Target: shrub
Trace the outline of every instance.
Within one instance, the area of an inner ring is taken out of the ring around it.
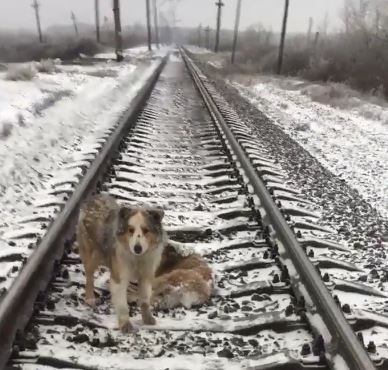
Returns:
[[[6,74],[5,78],[6,80],[19,81],[27,81],[31,80],[36,76],[37,72],[36,68],[31,64],[25,64],[23,65],[14,65],[10,66]]]
[[[51,74],[57,72],[58,70],[58,69],[53,59],[45,59],[35,64],[35,66],[38,72]]]
[[[0,139],[4,139],[10,136],[12,132],[13,127],[12,123],[8,122],[2,122],[4,123],[0,124]]]
[[[88,56],[92,56],[102,50],[100,47],[94,40],[88,39],[81,39],[77,41],[70,39],[63,39],[58,40],[54,43],[48,43],[42,44],[37,42],[21,43],[8,44],[0,45],[0,60],[7,62],[17,62],[38,61],[52,59],[72,60],[79,57],[81,53]]]

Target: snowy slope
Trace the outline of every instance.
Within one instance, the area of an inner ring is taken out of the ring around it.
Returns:
[[[4,73],[0,74],[0,133],[3,126],[11,127],[7,135],[0,136],[0,204],[0,242],[5,233],[13,229],[16,222],[29,214],[30,205],[39,201],[40,194],[47,198],[47,189],[64,177],[77,176],[76,170],[66,168],[87,153],[93,154],[98,146],[98,142],[117,121],[144,82],[149,77],[161,60],[152,55],[147,59],[120,64],[104,61],[89,66],[59,66],[59,72],[52,74],[39,73],[32,81],[5,81]]]

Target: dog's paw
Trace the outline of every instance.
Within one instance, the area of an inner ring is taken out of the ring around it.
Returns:
[[[92,308],[94,308],[97,304],[97,300],[94,296],[94,298],[89,298],[85,299],[85,301],[86,305],[87,305]]]
[[[154,325],[156,324],[156,320],[150,313],[149,315],[145,315],[143,318],[143,323],[147,325]]]
[[[134,333],[138,331],[138,329],[137,329],[132,325],[130,321],[129,321],[120,325],[120,329],[122,333],[126,334],[130,333]]]

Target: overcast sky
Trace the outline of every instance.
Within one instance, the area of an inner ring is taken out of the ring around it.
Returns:
[[[330,29],[335,29],[341,26],[339,15],[344,0],[290,0],[289,31],[306,31],[309,17],[313,17],[315,26],[319,26],[328,12]],[[41,7],[42,28],[55,24],[63,24],[70,23],[70,10],[74,11],[80,22],[94,23],[94,0],[39,0]],[[267,27],[271,27],[275,31],[280,29],[284,0],[243,0],[243,6],[241,20],[241,24],[243,28],[250,25],[260,23]],[[33,10],[31,6],[32,0],[0,0],[0,27],[16,29],[20,28],[35,29],[35,20]],[[216,11],[215,0],[181,0],[177,10],[177,16],[182,25],[196,26],[200,23],[215,28]],[[122,21],[124,25],[136,22],[144,23],[145,13],[145,0],[121,0],[122,16]],[[224,0],[222,27],[233,28],[234,16],[237,0]],[[101,16],[112,16],[111,6],[112,0],[100,0]],[[168,5],[164,5],[162,9],[168,10]],[[156,0],[161,4],[167,0]]]

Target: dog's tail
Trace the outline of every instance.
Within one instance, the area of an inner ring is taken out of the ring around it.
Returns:
[[[194,269],[177,269],[156,278],[153,287],[153,303],[161,309],[165,309],[183,306],[186,308],[190,308],[196,305],[201,305],[207,302],[211,296],[213,283],[212,279],[208,280],[205,279],[202,274]]]

